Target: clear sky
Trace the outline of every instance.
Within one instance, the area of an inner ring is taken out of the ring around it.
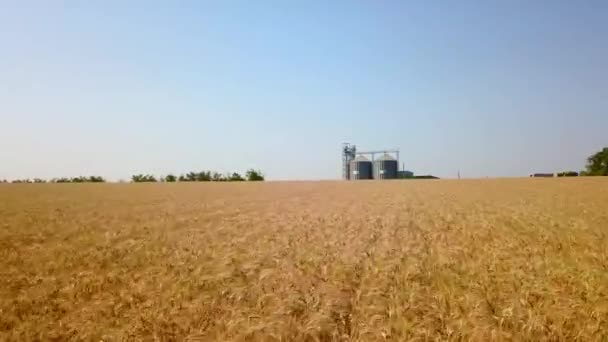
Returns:
[[[340,177],[340,143],[349,141],[362,149],[400,148],[402,160],[414,173],[455,177],[459,169],[463,177],[525,176],[530,173],[583,169],[586,157],[608,144],[608,1],[243,1],[0,1],[0,178],[73,176],[95,174],[111,179],[128,178],[134,173],[178,173],[192,170],[243,171],[250,167],[262,169],[270,179],[331,179]]]

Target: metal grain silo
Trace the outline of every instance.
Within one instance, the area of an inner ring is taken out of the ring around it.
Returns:
[[[355,180],[372,179],[372,162],[363,156],[359,156],[350,162],[350,179]]]
[[[390,155],[385,153],[379,158],[374,161],[373,169],[373,173],[374,179],[396,179],[398,172],[398,161]]]

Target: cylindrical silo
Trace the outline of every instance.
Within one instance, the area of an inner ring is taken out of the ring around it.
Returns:
[[[373,174],[374,179],[396,179],[398,172],[398,161],[390,155],[385,153],[379,158],[374,161]]]
[[[355,180],[372,179],[372,163],[366,158],[362,156],[359,156],[350,162],[350,179]]]

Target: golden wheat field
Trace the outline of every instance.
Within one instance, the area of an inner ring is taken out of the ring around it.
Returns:
[[[30,184],[0,185],[0,340],[147,340],[260,341],[545,340],[608,340],[608,179],[581,178],[577,179],[536,179],[405,181],[130,184]]]

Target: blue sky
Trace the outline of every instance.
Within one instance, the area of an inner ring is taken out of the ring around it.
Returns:
[[[0,178],[72,176],[95,173],[111,179],[128,179],[132,173],[178,173],[192,170],[243,171],[251,167],[261,169],[272,179],[331,179],[340,177],[340,143],[352,142],[362,149],[401,148],[402,162],[415,173],[455,177],[459,169],[463,177],[525,176],[532,172],[583,169],[586,156],[608,145],[608,1],[233,1],[121,1],[41,2],[12,1],[0,3]]]

